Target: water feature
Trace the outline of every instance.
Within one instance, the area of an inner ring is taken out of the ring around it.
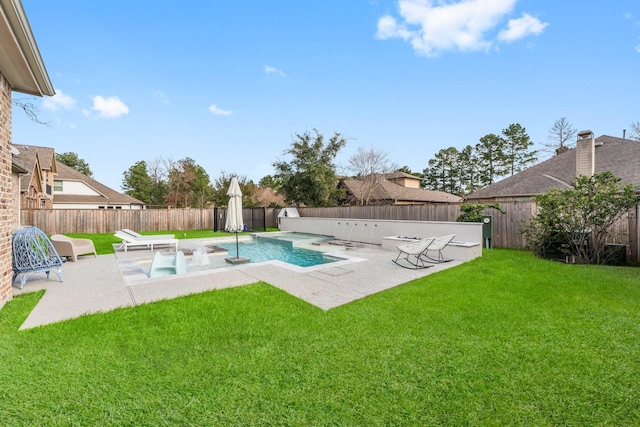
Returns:
[[[374,224],[371,228],[371,232],[369,238],[369,244],[373,244],[373,233],[375,229],[377,226],[377,224]]]
[[[193,252],[189,266],[205,266],[210,264],[210,261],[208,255],[209,250],[203,246],[198,246]]]

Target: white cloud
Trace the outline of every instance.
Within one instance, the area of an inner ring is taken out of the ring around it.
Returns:
[[[234,112],[230,110],[224,110],[218,107],[214,104],[211,104],[209,107],[209,111],[215,115],[220,115],[227,116],[232,114]]]
[[[495,46],[495,41],[489,38],[496,28],[514,8],[516,0],[461,0],[454,2],[447,2],[440,0],[398,0],[400,20],[388,15],[379,18],[376,36],[382,40],[399,38],[410,43],[417,53],[426,56],[436,56],[446,50],[475,51],[489,50]],[[547,24],[543,24],[535,18],[525,14],[522,18],[510,21],[504,37],[513,37],[508,41],[515,40],[516,32],[528,30],[520,36],[539,34]]]
[[[265,74],[269,75],[272,74],[276,74],[284,78],[286,75],[283,71],[276,68],[272,66],[266,65],[264,68],[264,70]]]
[[[129,110],[127,106],[116,96],[105,98],[101,96],[95,96],[93,99],[93,106],[91,111],[83,111],[86,116],[98,118],[117,118],[123,115],[128,114]]]
[[[509,20],[507,29],[500,32],[498,36],[499,39],[506,42],[512,42],[531,35],[540,35],[548,25],[548,23],[544,23],[529,14],[524,13],[522,17],[518,19],[513,19]]]
[[[42,109],[55,112],[61,109],[71,109],[75,107],[76,100],[68,95],[64,94],[62,90],[56,89],[55,91],[55,95],[51,97],[45,97],[42,101]]]

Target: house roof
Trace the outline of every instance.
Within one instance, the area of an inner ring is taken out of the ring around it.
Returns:
[[[0,0],[0,73],[6,77],[14,91],[39,96],[47,95],[53,96],[55,92],[47,72],[22,4],[19,0]]]
[[[576,149],[574,148],[535,165],[523,171],[481,189],[467,196],[466,199],[472,200],[476,199],[528,197],[549,192],[553,188],[566,189],[571,187],[576,177]],[[640,185],[640,142],[604,135],[595,139],[595,174],[609,171],[621,179],[623,185],[629,184]]]
[[[384,200],[418,203],[422,203],[435,202],[439,203],[452,202],[458,202],[462,200],[461,197],[445,192],[405,187],[394,182],[381,175],[381,177],[372,192],[370,199],[379,201]],[[370,185],[366,181],[355,179],[345,179],[344,184],[350,192],[355,196],[364,193],[365,186]],[[419,178],[412,175],[408,176],[418,179]],[[397,179],[397,176],[392,177]]]
[[[54,172],[55,172],[56,168],[55,156],[54,149],[49,147],[18,145],[13,144],[13,148],[17,150],[18,154],[14,154],[12,158],[12,162],[23,168],[29,173],[25,174],[30,177],[35,173],[40,174],[40,169],[48,170]],[[22,179],[20,191],[28,191],[30,183],[30,179]],[[39,160],[39,169],[35,170],[37,165]]]
[[[84,195],[62,194],[54,194],[54,203],[84,203],[88,204],[115,205],[131,204],[136,205],[143,205],[145,203],[127,194],[120,193],[84,174],[62,163],[58,163],[58,171],[57,180],[68,181],[74,181],[83,182],[98,193],[98,195]]]

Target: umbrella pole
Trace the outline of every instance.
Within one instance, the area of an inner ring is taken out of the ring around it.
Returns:
[[[236,235],[236,258],[239,258],[239,252],[238,237],[238,233],[237,229],[235,233]]]

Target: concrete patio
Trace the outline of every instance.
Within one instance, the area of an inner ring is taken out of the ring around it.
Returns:
[[[344,260],[328,264],[303,268],[277,261],[229,266],[175,276],[168,276],[150,279],[137,268],[137,260],[151,258],[153,254],[147,249],[131,250],[127,252],[118,251],[114,254],[80,257],[77,262],[66,262],[63,266],[63,283],[53,273],[48,280],[44,273],[30,275],[22,290],[13,288],[13,296],[45,289],[46,292],[20,328],[25,329],[75,318],[89,314],[103,312],[206,291],[229,288],[263,281],[324,310],[328,310],[422,277],[459,265],[465,261],[457,260],[421,270],[403,269],[392,262],[398,251],[383,250],[379,245],[361,245],[351,246],[329,246],[315,247]],[[191,249],[196,245],[201,245],[203,241],[195,240],[180,240],[180,249]]]

